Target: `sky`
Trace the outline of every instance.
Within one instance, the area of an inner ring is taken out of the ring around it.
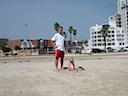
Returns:
[[[101,24],[108,23],[108,17],[117,13],[117,0],[0,0],[0,38],[7,38],[11,40],[22,39],[50,39],[56,32],[54,29],[54,25],[56,22],[63,26],[63,31],[66,32],[67,36],[67,41],[70,38],[68,30],[69,26],[73,26],[73,28],[77,30],[76,39],[79,40],[88,40],[89,38],[90,27],[95,25],[97,24]]]

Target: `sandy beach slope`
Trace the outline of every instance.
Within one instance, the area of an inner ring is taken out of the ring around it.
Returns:
[[[128,94],[128,53],[123,54],[114,54],[108,53],[110,54],[99,54],[88,56],[89,55],[66,55],[65,57],[65,61],[64,66],[66,67],[68,64],[68,59],[72,56],[75,58],[75,64],[84,68],[86,70],[80,70],[77,72],[69,72],[68,70],[60,71],[58,73],[55,71],[54,60],[54,56],[39,56],[15,57],[17,58],[11,57],[1,57],[0,60],[0,96],[127,96]]]

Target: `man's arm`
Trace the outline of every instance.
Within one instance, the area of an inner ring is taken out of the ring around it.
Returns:
[[[51,42],[51,43],[54,48],[58,48],[58,45],[57,47],[55,43],[52,39]]]
[[[53,40],[52,41],[51,39],[51,44],[54,48],[55,44]]]

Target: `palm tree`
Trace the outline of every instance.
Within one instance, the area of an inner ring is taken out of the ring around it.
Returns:
[[[72,42],[72,37],[73,27],[71,25],[68,30],[70,34],[70,42]]]
[[[73,31],[74,39],[75,42],[76,38],[77,30],[75,28]]]
[[[67,49],[66,43],[66,39],[67,35],[66,32],[62,32],[64,33],[62,34],[64,37],[65,38],[64,43],[65,49]]]
[[[104,49],[106,53],[106,37],[108,36],[108,32],[109,28],[110,25],[106,24],[104,25],[102,25],[101,33],[104,40]]]
[[[54,29],[58,32],[58,27],[60,26],[59,23],[56,22],[54,25]]]
[[[67,36],[66,32],[63,32],[63,36],[65,37],[65,40]]]

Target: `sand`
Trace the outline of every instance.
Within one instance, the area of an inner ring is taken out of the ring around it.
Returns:
[[[127,96],[128,94],[128,53],[117,53],[113,54],[109,53],[108,54],[104,54],[82,55],[66,55],[65,58],[64,66],[66,67],[68,64],[68,60],[71,56],[75,58],[75,64],[84,68],[86,70],[80,70],[77,72],[71,72],[67,70],[56,72],[55,69],[54,60],[54,56],[37,56],[15,57],[1,57],[0,60],[0,96]]]

